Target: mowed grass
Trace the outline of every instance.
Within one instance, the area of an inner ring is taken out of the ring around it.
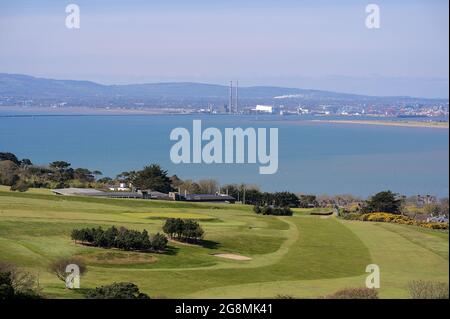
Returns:
[[[373,262],[380,265],[382,274],[381,297],[408,297],[406,286],[409,281],[421,279],[448,281],[448,234],[399,225],[342,221],[335,218],[324,218],[309,215],[309,210],[300,210],[292,217],[257,216],[249,206],[239,205],[187,203],[137,200],[103,199],[84,197],[59,197],[45,190],[33,190],[28,193],[12,193],[0,187],[0,260],[16,263],[39,275],[41,288],[48,297],[63,298],[82,298],[79,292],[67,290],[55,276],[47,271],[48,264],[56,258],[74,256],[81,258],[88,264],[88,272],[82,279],[82,288],[88,288],[119,281],[130,281],[138,284],[143,291],[151,295],[173,298],[269,298],[281,294],[289,294],[299,298],[313,298],[347,287],[363,287],[365,280],[365,267]],[[75,228],[117,225],[140,230],[146,229],[152,233],[160,231],[164,220],[170,217],[197,219],[205,230],[204,246],[185,245],[171,242],[168,252],[164,254],[134,253],[75,245],[70,239],[70,233]],[[237,261],[214,257],[218,253],[232,253],[251,257],[251,261]]]

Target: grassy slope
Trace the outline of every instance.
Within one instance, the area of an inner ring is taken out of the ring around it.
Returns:
[[[114,200],[77,197],[58,197],[42,191],[34,191],[25,194],[13,193],[0,189],[0,260],[8,260],[29,268],[40,276],[40,281],[45,293],[53,297],[79,297],[78,293],[68,291],[45,268],[52,259],[64,256],[76,255],[84,257],[89,266],[89,273],[81,279],[83,287],[93,287],[115,281],[133,281],[151,295],[173,297],[273,297],[279,294],[291,294],[298,297],[315,297],[349,286],[364,286],[364,271],[367,263],[379,263],[382,273],[382,297],[407,297],[405,286],[407,281],[415,279],[432,279],[448,281],[448,234],[397,225],[345,222],[330,218],[311,217],[302,212],[292,217],[281,217],[255,216],[249,207],[239,205],[197,204],[133,200]],[[210,248],[171,244],[171,253],[163,255],[130,253],[78,246],[72,243],[69,236],[71,229],[78,227],[116,224],[137,229],[146,229],[152,232],[160,231],[163,218],[173,216],[199,219],[206,232],[206,237],[210,242]],[[219,252],[228,252],[242,254],[254,258],[248,262],[235,261],[220,259],[211,255]]]

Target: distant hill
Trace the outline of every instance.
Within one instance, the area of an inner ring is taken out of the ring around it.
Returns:
[[[66,103],[70,105],[78,105],[82,104],[87,106],[100,105],[128,105],[141,104],[155,106],[173,106],[179,103],[186,103],[194,105],[201,105],[205,103],[227,103],[229,96],[229,86],[221,85],[194,83],[160,83],[117,85],[104,85],[89,81],[59,80],[40,78],[24,75],[0,73],[0,105],[10,105],[19,104],[26,100],[32,103],[43,105],[54,103]],[[398,99],[416,101],[420,99],[405,97],[374,97],[325,91],[266,86],[257,86],[253,87],[241,87],[239,93],[240,101],[268,103],[284,101],[307,101],[334,102],[386,100]]]

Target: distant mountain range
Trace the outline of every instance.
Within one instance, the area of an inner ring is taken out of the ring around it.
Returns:
[[[41,78],[25,75],[0,73],[0,105],[23,105],[24,101],[28,103],[44,106],[54,103],[63,103],[68,105],[103,106],[125,106],[142,105],[152,107],[180,106],[184,103],[194,106],[210,103],[227,104],[229,97],[229,86],[221,85],[194,83],[159,83],[116,85],[104,85],[89,81],[59,80]],[[255,86],[253,87],[240,87],[239,92],[240,100],[244,103],[293,103],[297,104],[301,102],[326,103],[366,102],[389,103],[394,100],[406,103],[419,103],[425,101],[443,101],[408,97],[378,97],[305,89],[264,86]]]

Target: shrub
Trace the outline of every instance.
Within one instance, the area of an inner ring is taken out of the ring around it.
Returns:
[[[267,215],[282,216],[292,216],[293,214],[292,210],[288,207],[274,207],[267,205],[265,206],[255,206],[253,207],[253,211],[257,214]]]
[[[41,298],[40,291],[38,286],[38,282],[36,277],[30,273],[23,270],[12,264],[3,262],[0,261],[0,300],[11,299],[37,299]]]
[[[361,216],[360,214],[356,213],[347,213],[342,215],[342,218],[346,220],[359,220]]]
[[[378,222],[386,222],[406,225],[410,225],[422,227],[430,229],[448,230],[449,226],[448,223],[436,222],[422,222],[406,216],[387,213],[381,212],[376,212],[374,213],[370,213],[359,215],[359,220],[363,221]]]
[[[153,249],[158,251],[163,250],[166,248],[168,242],[167,237],[162,234],[158,233],[151,238],[151,245]]]
[[[190,219],[168,218],[163,226],[164,233],[168,234],[171,238],[175,238],[175,237],[179,240],[187,241],[196,240],[203,238],[204,232],[199,223],[196,221]]]
[[[10,188],[11,192],[12,191],[26,192],[29,188],[29,184],[21,179],[20,179],[14,183]]]
[[[415,299],[449,299],[449,284],[444,282],[422,281],[413,281],[408,284],[408,289],[412,298]]]
[[[114,283],[110,285],[101,286],[87,291],[86,296],[87,299],[151,299],[148,295],[140,292],[138,286],[133,283],[127,282],[121,282],[119,283]]]
[[[323,297],[325,299],[378,299],[378,294],[377,290],[373,289],[365,288],[347,288],[338,291],[330,295]]]

